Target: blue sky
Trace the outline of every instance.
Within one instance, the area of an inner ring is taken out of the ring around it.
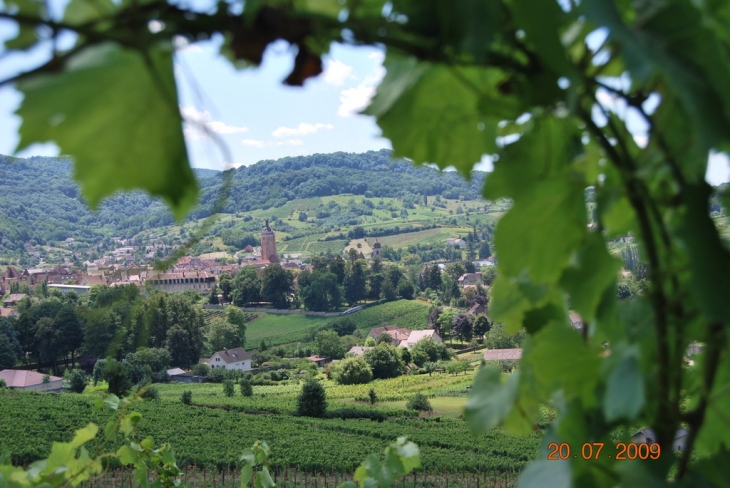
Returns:
[[[372,117],[358,114],[367,104],[384,74],[382,51],[368,47],[353,47],[334,44],[325,61],[325,72],[317,78],[308,80],[303,87],[286,87],[281,82],[292,69],[294,54],[287,44],[282,42],[270,46],[260,67],[237,70],[218,54],[220,38],[177,47],[176,76],[180,92],[180,106],[186,122],[184,129],[192,166],[201,168],[220,169],[252,164],[262,160],[339,151],[360,152],[391,147],[389,141],[379,136],[380,131]],[[11,88],[0,88],[0,154],[13,154],[18,141],[19,118],[12,114],[21,103],[21,95]],[[0,78],[4,79],[21,70],[37,65],[47,56],[41,49],[29,54],[8,56],[0,60]],[[725,155],[716,155],[710,158],[707,178],[713,185],[730,180],[729,162]],[[59,154],[57,147],[51,143],[35,145],[17,155],[22,156]],[[0,40],[14,35],[14,28],[7,22],[0,21]],[[484,159],[477,169],[490,170],[492,165]],[[637,128],[637,143],[643,130]]]

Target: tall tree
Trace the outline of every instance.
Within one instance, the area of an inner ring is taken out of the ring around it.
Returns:
[[[452,318],[452,335],[457,338],[463,341],[470,341],[473,335],[473,320],[471,315],[463,313],[459,313]]]
[[[353,305],[365,298],[366,286],[365,270],[367,265],[364,260],[357,260],[349,266],[344,281],[344,285],[345,297],[348,302]]]
[[[38,320],[36,328],[36,339],[38,346],[39,365],[42,362],[48,362],[52,363],[54,375],[58,375],[58,357],[62,355],[65,351],[63,336],[59,330],[55,327],[54,320],[48,317],[44,317]]]
[[[64,354],[71,353],[71,363],[75,365],[75,354],[82,346],[84,337],[83,326],[79,318],[73,305],[66,302],[54,318],[54,327],[60,332],[64,346]]]
[[[251,303],[259,302],[261,299],[261,281],[254,266],[248,266],[241,269],[236,275],[233,281],[231,295],[232,300],[235,305],[240,307],[245,306]]]
[[[291,271],[282,267],[277,264],[271,264],[264,268],[261,287],[261,296],[264,301],[271,302],[273,307],[279,309],[289,308],[290,304],[289,300],[294,291],[293,279],[293,275]]]

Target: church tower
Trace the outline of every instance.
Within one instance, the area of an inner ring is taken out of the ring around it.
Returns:
[[[381,245],[376,238],[374,243],[372,247],[372,258],[382,258],[381,251],[382,253]]]
[[[275,235],[269,225],[269,221],[267,218],[265,227],[262,231],[261,240],[261,259],[268,260],[272,263],[278,263],[279,260],[276,248]]]

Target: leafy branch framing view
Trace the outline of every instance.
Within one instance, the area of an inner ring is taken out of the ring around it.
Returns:
[[[19,24],[19,36],[5,44],[9,53],[53,42],[63,31],[77,34],[76,46],[65,52],[54,51],[51,61],[0,84],[12,83],[24,94],[20,148],[51,139],[75,159],[75,175],[92,207],[117,190],[141,188],[166,200],[180,219],[196,201],[197,190],[185,151],[173,72],[173,42],[178,35],[191,42],[223,33],[222,53],[236,66],[260,64],[265,48],[279,38],[297,46],[298,54],[286,84],[299,85],[322,71],[321,57],[333,42],[382,46],[386,51],[386,75],[366,113],[374,116],[398,157],[455,168],[468,177],[474,164],[487,154],[496,162],[483,188],[486,199],[511,198],[514,204],[495,230],[500,272],[492,291],[490,315],[512,333],[528,330],[519,372],[504,384],[501,375],[487,368],[477,375],[466,417],[476,431],[503,424],[509,433],[531,432],[540,405],[549,404],[559,413],[544,439],[573,444],[624,440],[637,425],[651,426],[664,453],[670,453],[676,430],[682,425],[690,431],[685,451],[656,460],[628,463],[607,459],[585,462],[534,461],[521,476],[525,486],[538,479],[555,486],[651,486],[722,486],[727,478],[730,431],[730,350],[727,346],[730,321],[730,255],[708,214],[709,186],[704,180],[709,151],[727,151],[730,140],[730,8],[722,1],[667,0],[663,2],[464,0],[447,2],[404,0],[266,0],[220,3],[204,13],[163,1],[71,0],[62,18],[52,18],[45,3],[32,0],[6,0],[0,15]],[[649,288],[644,296],[630,301],[616,300],[615,286],[620,264],[606,249],[606,239],[634,235],[648,267]],[[582,337],[566,326],[568,307],[580,313],[588,327]],[[588,187],[596,192],[596,225],[589,227],[583,198]],[[685,366],[685,349],[696,341],[706,345],[695,366]],[[643,133],[631,132],[632,120],[647,128]]]

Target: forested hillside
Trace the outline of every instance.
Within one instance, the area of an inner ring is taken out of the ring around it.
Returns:
[[[106,200],[95,213],[90,211],[71,175],[71,162],[59,158],[37,157],[23,159],[0,156],[0,262],[17,259],[29,263],[23,246],[25,242],[55,247],[68,238],[73,238],[80,245],[109,247],[112,237],[129,238],[144,230],[172,224],[173,218],[164,204],[139,192],[124,193]],[[227,213],[243,212],[280,206],[293,199],[346,194],[373,197],[389,197],[420,202],[425,197],[437,195],[446,198],[472,200],[479,199],[483,173],[475,172],[472,183],[454,173],[442,173],[427,167],[417,168],[407,162],[391,160],[389,150],[361,154],[339,153],[287,158],[276,161],[263,161],[251,166],[231,170],[232,184],[223,211]],[[213,211],[226,174],[209,170],[196,170],[202,192],[200,203],[188,218],[192,220],[206,217]]]

